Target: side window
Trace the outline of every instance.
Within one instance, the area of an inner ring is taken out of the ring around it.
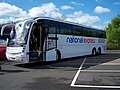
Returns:
[[[61,34],[72,35],[72,26],[68,24],[62,23],[60,23],[60,32]]]
[[[89,36],[93,37],[104,38],[106,38],[106,34],[105,31],[93,29],[90,29],[90,33],[91,35]]]
[[[82,28],[77,26],[73,26],[73,35],[75,35],[82,36],[83,32],[82,33]]]
[[[6,45],[7,43],[7,37],[3,36],[0,35],[0,45]],[[2,25],[0,28],[0,33],[1,31]]]
[[[106,32],[104,30],[104,37],[102,38],[106,38]]]
[[[55,34],[56,32],[56,27],[52,26],[50,26],[48,32],[48,34]]]
[[[6,28],[5,26],[4,32],[3,32],[5,37],[9,38],[10,37],[10,33],[12,29],[12,26],[7,26]]]
[[[106,38],[106,36],[105,31],[102,31],[102,29],[99,33],[99,38]]]
[[[56,37],[57,39],[56,35],[59,24],[57,22],[49,20],[45,20],[45,27],[47,30],[46,29],[47,33],[47,50],[50,50],[56,48]]]
[[[59,32],[59,23],[54,21],[49,20],[45,20],[45,27],[48,28],[48,34],[57,34],[55,33]]]
[[[73,26],[73,35],[84,36],[90,36],[89,28],[84,27],[80,26]]]
[[[96,31],[96,37],[100,38],[99,37],[99,32],[101,31],[97,30]]]
[[[98,33],[97,30],[93,29],[90,29],[90,36],[93,37],[98,37]]]
[[[90,36],[89,29],[90,28],[82,27],[83,35],[84,36],[90,37],[88,36]]]

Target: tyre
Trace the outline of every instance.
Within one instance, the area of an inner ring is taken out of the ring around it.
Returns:
[[[102,54],[101,53],[101,48],[98,48],[98,55]]]
[[[61,54],[59,50],[57,50],[56,59],[58,61],[62,60],[61,59]]]
[[[96,54],[96,49],[94,47],[92,51],[92,56],[95,56]]]

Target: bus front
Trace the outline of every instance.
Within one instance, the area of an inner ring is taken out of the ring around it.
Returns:
[[[13,61],[21,61],[19,62],[23,61],[21,62],[27,62],[25,63],[30,62],[27,60],[30,60],[26,57],[28,56],[26,55],[28,50],[26,49],[29,49],[25,46],[27,46],[27,40],[29,32],[29,30],[31,22],[23,21],[19,22],[18,22],[13,26],[15,27],[11,30],[9,39],[8,40],[6,52],[6,56],[8,60]]]

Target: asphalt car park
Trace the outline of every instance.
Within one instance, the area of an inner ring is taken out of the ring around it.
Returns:
[[[78,71],[79,72],[77,72],[72,84],[71,85],[71,86],[76,87],[84,87],[99,88],[106,88],[113,89],[117,88],[115,89],[120,89],[120,60],[119,55],[118,55],[114,53],[115,54],[109,54],[93,57],[86,57],[80,67]]]
[[[63,60],[59,62],[49,62],[45,63],[41,62],[40,63],[24,64],[19,64],[15,62],[11,62],[6,60],[1,60],[0,62],[2,65],[2,69],[0,72],[0,90],[9,90],[7,89],[16,90],[67,90],[65,89],[72,90],[107,90],[114,90],[112,89],[119,90],[120,88],[120,51],[108,51],[106,52],[108,53],[97,56],[86,56],[68,59]]]

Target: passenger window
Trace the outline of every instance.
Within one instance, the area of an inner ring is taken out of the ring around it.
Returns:
[[[60,23],[60,32],[61,34],[72,35],[72,26],[68,24]]]

